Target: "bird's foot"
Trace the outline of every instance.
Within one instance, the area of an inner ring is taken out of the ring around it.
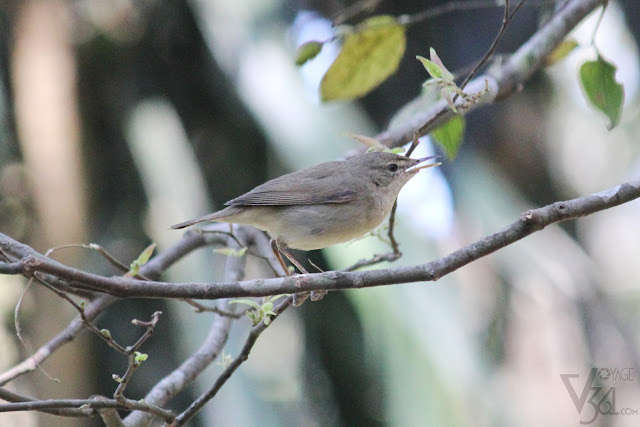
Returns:
[[[301,292],[293,295],[293,300],[292,304],[295,306],[300,306],[309,298],[310,294],[309,292]]]
[[[322,299],[328,292],[327,290],[319,290],[315,291],[311,291],[310,295],[311,301],[318,301]]]

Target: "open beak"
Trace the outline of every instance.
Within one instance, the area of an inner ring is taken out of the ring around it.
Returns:
[[[432,167],[438,166],[442,164],[442,162],[438,162],[429,164],[421,164],[424,162],[428,160],[434,159],[438,160],[442,157],[437,155],[436,155],[434,156],[430,156],[419,159],[417,159],[417,164],[407,169],[408,174],[409,173],[416,173],[420,170]]]

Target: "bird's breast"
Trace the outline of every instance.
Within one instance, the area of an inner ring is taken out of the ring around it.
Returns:
[[[294,249],[309,250],[318,249],[349,241],[362,236],[372,230],[380,224],[388,212],[384,212],[380,207],[369,202],[359,204],[358,201],[338,204],[326,204],[302,206],[283,207],[280,216],[282,220],[277,230],[268,231],[273,237],[278,238]]]

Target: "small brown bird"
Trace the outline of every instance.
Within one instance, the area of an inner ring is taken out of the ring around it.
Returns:
[[[272,248],[284,266],[278,250],[303,272],[307,273],[287,250],[288,248],[306,250],[319,249],[358,238],[377,227],[390,212],[401,189],[419,170],[439,165],[442,163],[420,164],[437,156],[415,159],[387,152],[367,152],[342,161],[327,162],[273,179],[236,198],[225,203],[228,207],[216,212],[172,226],[173,230],[183,228],[202,222],[211,221],[251,225],[268,233],[272,239]]]

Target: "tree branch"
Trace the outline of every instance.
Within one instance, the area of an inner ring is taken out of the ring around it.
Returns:
[[[85,321],[90,322],[94,320],[118,299],[110,295],[103,294],[92,300],[84,309],[84,318],[79,315],[70,322],[68,326],[41,347],[30,357],[4,372],[0,374],[0,386],[4,385],[17,377],[34,370],[62,346],[72,341],[78,334],[84,330]],[[218,237],[207,236],[193,231],[183,234],[183,238],[171,247],[155,256],[140,269],[140,273],[146,277],[156,278],[172,264],[197,248],[219,241]],[[0,242],[0,251],[7,256],[18,259],[32,255],[39,255],[30,247],[14,240]],[[48,283],[56,284],[58,288],[68,287],[68,283],[55,277],[49,275],[44,277]],[[11,262],[12,266],[20,262]],[[0,263],[1,268],[4,263]]]
[[[119,401],[102,397],[96,397],[89,399],[61,399],[39,400],[30,400],[26,396],[24,401],[13,402],[6,404],[0,404],[0,412],[31,411],[35,410],[57,415],[84,417],[90,417],[96,415],[94,410],[109,408],[115,409],[144,411],[160,417],[170,423],[174,421],[174,416],[171,412],[155,406],[150,405],[143,401],[138,401],[127,399]],[[17,394],[9,392],[0,394],[4,398],[10,398],[18,396]],[[64,409],[68,411],[60,411]]]
[[[147,402],[160,406],[165,406],[176,395],[195,380],[219,355],[227,341],[233,320],[230,316],[216,315],[212,321],[208,335],[200,347],[177,368],[157,383],[147,394],[144,399]],[[237,236],[227,236],[230,240],[234,239],[239,246],[251,247],[271,264],[279,264],[275,259],[268,240],[264,234],[253,228],[235,226]],[[244,278],[246,256],[237,257],[229,256],[225,263],[224,280],[235,281]],[[145,425],[149,423],[152,417],[150,412],[132,412],[124,421],[125,425],[132,426]],[[230,310],[229,304],[223,301],[222,305],[225,312]]]
[[[240,366],[244,362],[248,359],[250,352],[258,338],[265,329],[283,312],[293,304],[293,296],[288,296],[274,311],[275,314],[267,324],[264,320],[252,328],[239,355],[223,372],[218,378],[212,387],[204,393],[196,400],[183,412],[176,417],[176,426],[182,426],[187,422],[208,402],[216,396],[218,392],[226,382]]]
[[[619,205],[640,197],[640,179],[601,192],[567,201],[557,202],[545,207],[528,211],[518,220],[506,228],[435,261],[414,266],[355,272],[331,272],[275,278],[222,283],[174,283],[136,280],[131,278],[115,277],[108,278],[68,267],[38,255],[34,251],[22,260],[22,274],[29,276],[36,272],[44,272],[69,281],[69,285],[86,288],[123,298],[131,297],[214,299],[274,295],[319,290],[351,289],[423,281],[434,281],[478,259],[519,240],[551,224],[587,215]],[[6,247],[16,244],[14,240],[0,233],[0,248],[4,251]]]
[[[464,105],[463,100],[458,99],[455,104],[459,114],[465,114],[483,105],[490,104],[521,88],[534,72],[538,71],[544,64],[544,60],[578,23],[598,7],[605,4],[608,0],[568,0],[566,4],[541,28],[506,61],[504,65],[489,74],[482,75],[470,81],[466,88],[465,93],[481,93],[488,84],[489,90],[477,102],[471,105]],[[455,115],[445,100],[441,100],[428,108],[417,112],[400,124],[386,130],[374,138],[391,147],[395,147],[403,145],[412,139],[416,129],[420,129],[420,136],[425,135],[432,131]],[[417,97],[413,102],[420,102],[421,98]]]

